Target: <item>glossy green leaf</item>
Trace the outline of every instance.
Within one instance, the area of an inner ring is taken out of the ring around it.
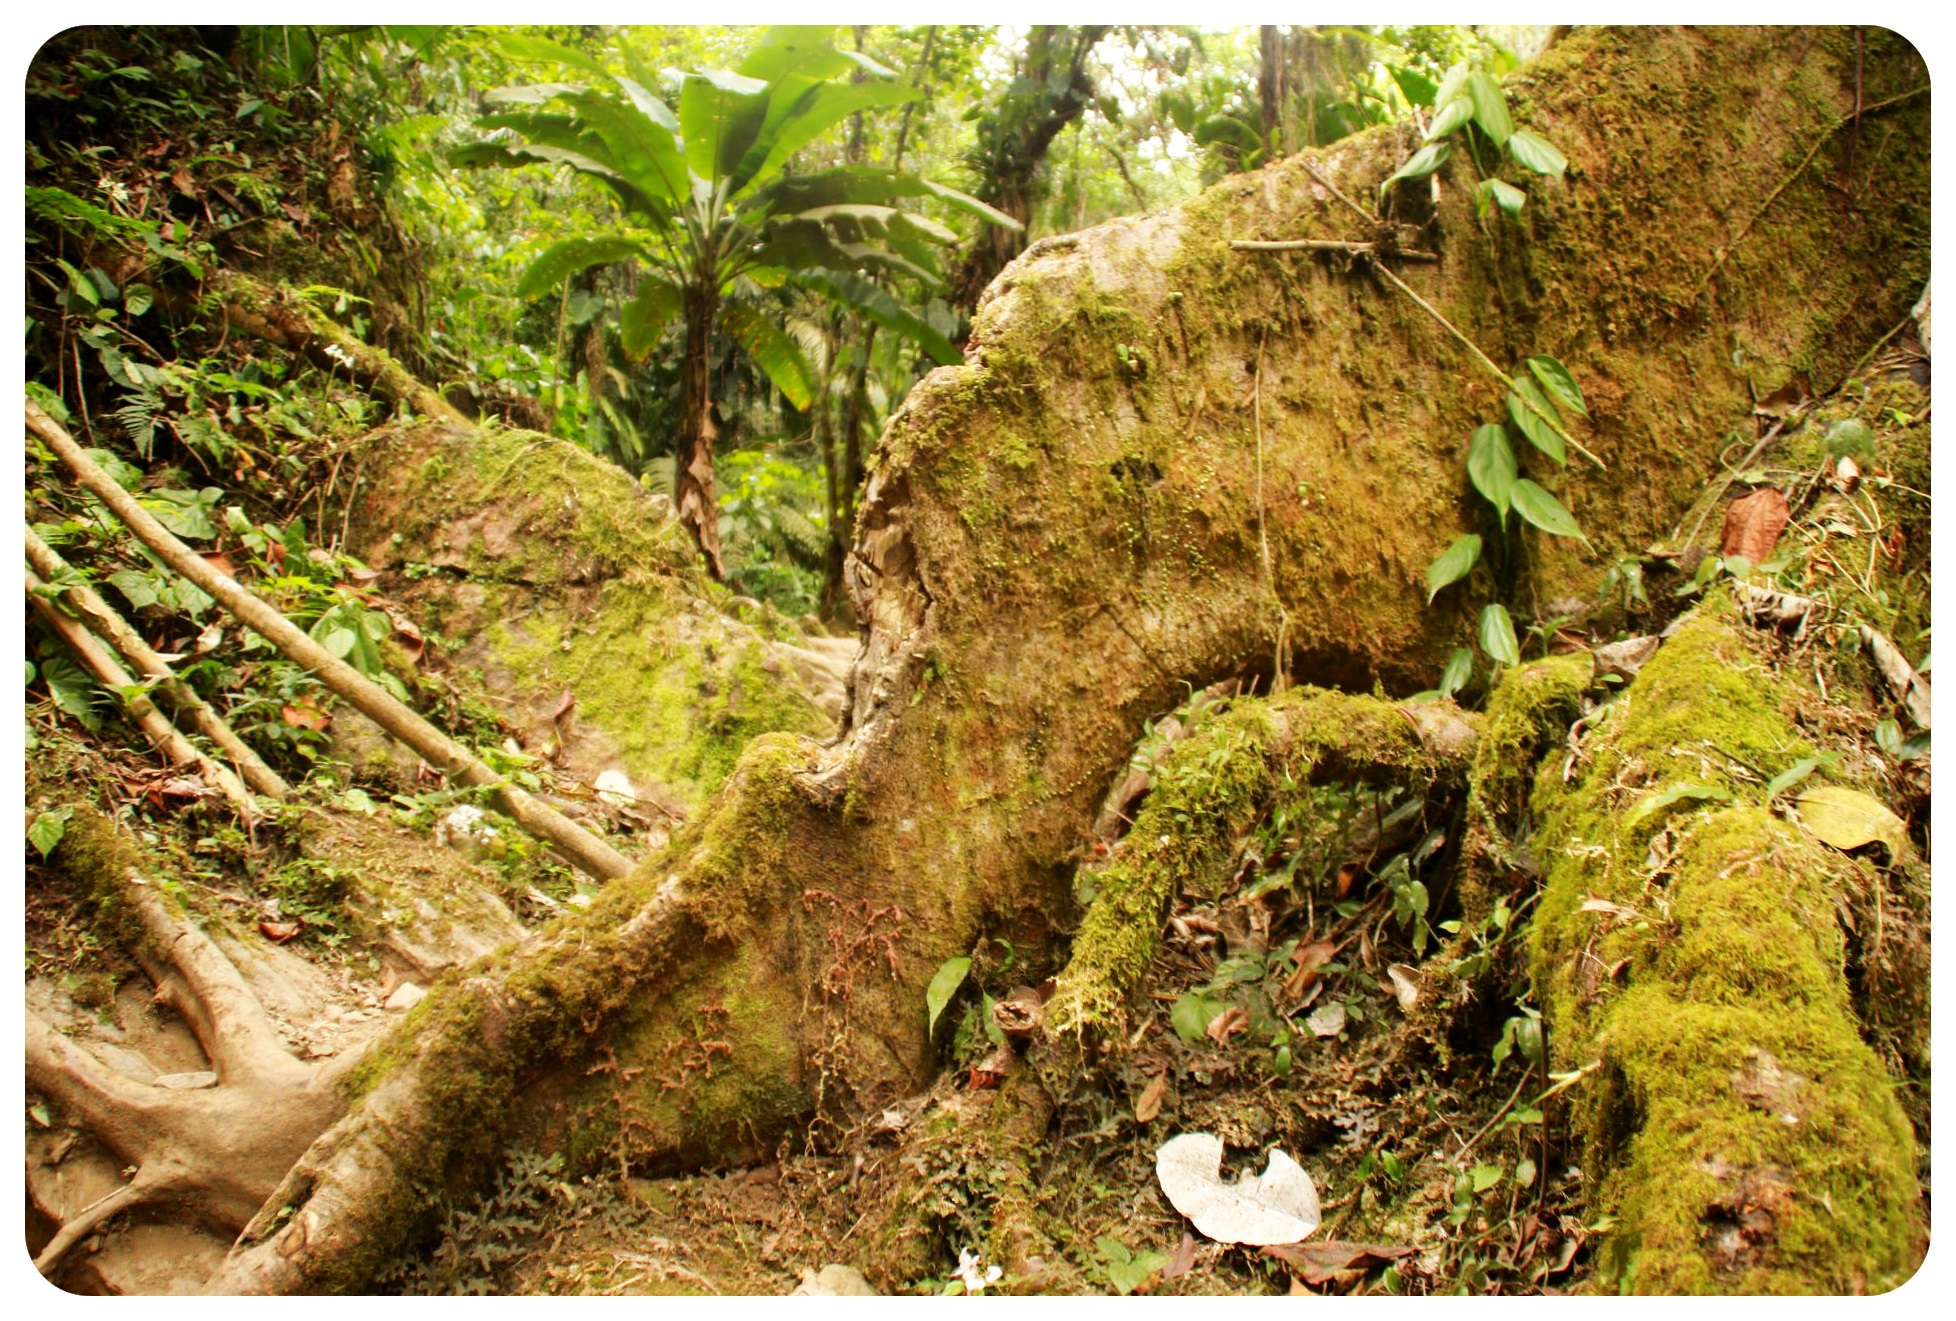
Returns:
[[[1517,376],[1505,403],[1513,424],[1535,448],[1548,456],[1559,466],[1566,466],[1566,445],[1563,437],[1550,420],[1557,417],[1547,398],[1534,382],[1525,377]]]
[[[972,960],[968,957],[956,957],[943,962],[926,988],[926,1005],[928,1013],[928,1031],[934,1034],[938,1020],[966,979]]]
[[[1455,539],[1447,549],[1431,563],[1426,573],[1430,604],[1440,590],[1465,577],[1479,560],[1482,552],[1482,538],[1477,534],[1465,534]]]
[[[1401,180],[1422,178],[1432,174],[1442,166],[1451,154],[1451,143],[1437,142],[1423,147],[1417,152],[1391,176],[1380,185],[1381,195],[1395,183]]]
[[[1474,118],[1475,108],[1471,100],[1464,97],[1452,101],[1439,108],[1429,124],[1423,140],[1429,142],[1442,138],[1456,131]]]
[[[526,62],[548,62],[574,68],[602,79],[610,76],[605,67],[584,53],[542,38],[492,28],[485,30],[489,43],[510,59]]]
[[[1482,181],[1477,192],[1477,201],[1480,209],[1484,214],[1487,204],[1492,203],[1511,216],[1518,216],[1527,200],[1527,194],[1502,180],[1492,178]]]
[[[1518,473],[1518,466],[1503,427],[1498,424],[1487,424],[1476,430],[1470,443],[1467,464],[1470,478],[1477,490],[1496,507],[1504,527],[1507,514],[1512,504],[1513,489]]]
[[[1553,535],[1569,537],[1586,542],[1586,538],[1571,514],[1551,493],[1529,479],[1520,478],[1513,485],[1513,508],[1528,522],[1538,528]]]
[[[1199,1045],[1204,1041],[1209,1023],[1224,1006],[1197,991],[1181,996],[1171,1008],[1171,1024],[1178,1036],[1185,1044]]]
[[[65,836],[67,825],[73,813],[73,807],[64,807],[38,813],[28,828],[28,839],[45,860],[60,843]]]
[[[1470,649],[1462,647],[1454,649],[1440,681],[1439,691],[1442,696],[1449,696],[1463,688],[1472,676],[1473,654]]]
[[[1768,800],[1800,783],[1820,764],[1819,758],[1804,758],[1796,762],[1770,780],[1765,788]]]
[[[568,238],[551,245],[526,268],[519,280],[516,292],[521,298],[535,298],[556,291],[564,280],[594,266],[613,264],[643,254],[640,245],[629,239],[616,236]]]
[[[1497,147],[1505,146],[1514,131],[1507,105],[1506,95],[1492,77],[1486,73],[1477,71],[1469,75],[1467,86],[1474,121]]]
[[[776,324],[743,304],[734,304],[723,309],[722,323],[727,333],[763,371],[797,410],[806,410],[814,401],[817,385],[808,362],[799,345]]]
[[[1507,149],[1517,162],[1536,173],[1560,178],[1566,170],[1568,162],[1561,152],[1546,139],[1526,130],[1515,130],[1507,140]]]
[[[1467,81],[1472,71],[1465,62],[1457,62],[1446,71],[1436,91],[1433,103],[1436,107],[1443,107],[1458,99],[1468,98]]]
[[[1511,666],[1520,665],[1520,656],[1518,644],[1510,615],[1500,603],[1489,603],[1482,611],[1479,618],[1478,632],[1481,649],[1494,660]]]
[[[620,343],[627,355],[635,360],[643,359],[656,343],[663,329],[679,315],[682,305],[680,289],[668,281],[642,276],[637,294],[623,309],[620,318]]]
[[[1568,368],[1557,359],[1548,355],[1535,355],[1526,360],[1526,364],[1542,388],[1557,405],[1585,417],[1589,415],[1580,387]]]
[[[795,283],[825,294],[835,301],[859,311],[877,325],[923,348],[938,364],[953,365],[962,361],[962,356],[952,342],[923,318],[904,307],[873,282],[849,273],[818,269],[803,272],[793,277]]]
[[[721,69],[686,75],[680,91],[678,113],[686,162],[694,177],[709,184],[729,177],[756,137],[766,116],[768,84]]]
[[[835,124],[863,110],[892,106],[920,100],[923,94],[916,89],[885,83],[824,83],[816,86],[782,121],[763,130],[738,173],[737,183],[744,189],[763,185],[780,172],[790,157]],[[755,152],[764,152],[759,160],[752,159]]]
[[[1434,105],[1438,84],[1424,74],[1414,69],[1404,66],[1388,65],[1388,71],[1402,93],[1410,104],[1428,109]]]

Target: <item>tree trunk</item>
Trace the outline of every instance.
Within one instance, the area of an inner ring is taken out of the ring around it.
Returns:
[[[717,435],[711,416],[711,344],[718,299],[710,285],[696,285],[687,291],[683,311],[685,322],[685,350],[681,373],[680,424],[675,446],[675,505],[682,524],[697,543],[709,571],[718,582],[726,579],[720,549],[713,451]]]
[[[1032,27],[1015,86],[1024,90],[1007,92],[997,110],[981,127],[982,177],[974,195],[1025,225],[1046,193],[1042,176],[1047,152],[1056,136],[1079,117],[1095,94],[1085,66],[1087,56],[1110,28],[1104,25],[1073,28],[1039,25]],[[949,279],[949,299],[955,307],[973,308],[992,279],[1025,247],[1026,233],[987,224],[979,227],[964,261]]]
[[[1270,164],[1286,154],[1282,131],[1284,104],[1285,43],[1276,25],[1262,25],[1259,29],[1259,64],[1258,87],[1264,149],[1263,164]]]
[[[1230,677],[1270,680],[1281,655],[1296,678],[1357,691],[1423,689],[1470,630],[1467,594],[1427,607],[1424,569],[1456,534],[1476,529],[1463,462],[1468,435],[1500,414],[1503,395],[1432,316],[1391,285],[1335,258],[1233,253],[1227,240],[1352,237],[1352,218],[1300,161],[1227,181],[1182,209],[1043,243],[1008,268],[977,307],[967,364],[933,371],[891,420],[873,460],[846,575],[865,631],[842,739],[827,746],[781,734],[755,740],[719,799],[669,847],[540,941],[435,992],[416,1022],[378,1050],[361,1104],[312,1149],[260,1218],[241,1238],[219,1287],[260,1291],[359,1286],[423,1213],[416,1183],[459,1171],[516,1128],[635,1169],[739,1158],[814,1115],[845,1124],[916,1088],[934,1069],[923,991],[939,964],[987,937],[1010,940],[1032,981],[1060,969],[1080,916],[1071,886],[1097,807],[1144,725],[1196,687]],[[1402,273],[1421,297],[1504,366],[1547,352],[1572,366],[1596,420],[1582,438],[1610,467],[1549,478],[1597,547],[1543,545],[1531,569],[1541,599],[1588,592],[1611,554],[1640,551],[1664,533],[1717,463],[1721,437],[1796,372],[1830,385],[1909,307],[1927,274],[1927,72],[1911,47],[1890,33],[1868,42],[1865,105],[1895,131],[1843,190],[1807,168],[1810,151],[1834,162],[1855,96],[1852,37],[1843,29],[1582,30],[1512,83],[1516,123],[1554,140],[1572,162],[1564,182],[1533,181],[1522,222],[1477,223],[1465,157],[1447,166],[1421,243],[1443,259]],[[714,561],[705,338],[710,321],[689,315],[680,510]],[[1313,164],[1349,196],[1368,197],[1416,145],[1410,125],[1341,141]],[[698,1044],[708,1027],[734,1054],[662,1091],[677,1041]],[[586,1072],[598,1048],[615,1067],[597,1082]]]

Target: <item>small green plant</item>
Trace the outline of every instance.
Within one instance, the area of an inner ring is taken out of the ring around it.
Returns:
[[[1491,153],[1497,170],[1505,157],[1538,175],[1559,179],[1566,170],[1568,161],[1554,145],[1538,134],[1514,128],[1505,92],[1491,74],[1462,61],[1452,66],[1439,84],[1400,82],[1409,99],[1433,113],[1424,135],[1424,145],[1380,186],[1381,198],[1397,181],[1429,177],[1448,161],[1455,141],[1465,141],[1479,179],[1476,191],[1477,210],[1483,217],[1492,205],[1511,216],[1518,216],[1527,199],[1527,193],[1492,173],[1482,154]]]
[[[1556,497],[1525,474],[1510,432],[1516,432],[1557,467],[1566,467],[1569,442],[1564,426],[1565,413],[1588,417],[1587,407],[1574,376],[1559,360],[1545,354],[1526,359],[1527,372],[1508,377],[1507,422],[1483,424],[1471,437],[1466,458],[1467,474],[1475,490],[1496,513],[1503,564],[1514,551],[1507,534],[1509,512],[1518,515],[1517,531],[1524,523],[1548,534],[1588,541],[1574,518]],[[1476,532],[1458,536],[1426,570],[1430,605],[1442,590],[1467,577],[1483,559],[1484,539]],[[1498,600],[1482,607],[1476,624],[1479,649],[1498,664],[1519,665],[1520,649],[1510,613]],[[1457,652],[1442,687],[1464,683]]]

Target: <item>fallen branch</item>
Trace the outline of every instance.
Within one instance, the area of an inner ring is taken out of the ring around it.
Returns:
[[[174,767],[195,766],[207,781],[223,792],[249,821],[258,815],[250,792],[233,772],[198,751],[158,709],[138,683],[80,622],[62,613],[39,589],[46,585],[32,569],[24,570],[27,595],[39,615],[63,640],[91,674],[117,694],[127,712]]]
[[[466,785],[491,790],[499,806],[527,832],[552,844],[577,866],[600,880],[625,875],[632,863],[612,847],[508,782],[458,743],[420,717],[346,662],[332,655],[282,615],[188,549],[151,516],[42,409],[29,399],[26,404],[26,426],[50,446],[94,494],[173,570],[212,596],[232,615],[270,641],[288,657],[316,673],[326,686],[420,754],[426,761]]]
[[[25,530],[27,558],[44,580],[64,586],[66,600],[76,607],[84,624],[123,655],[143,677],[159,681],[158,686],[188,715],[194,724],[235,762],[243,778],[255,792],[281,800],[289,796],[289,786],[188,684],[184,683],[154,650],[87,583],[62,581],[71,571],[66,562],[29,527]]]
[[[1393,257],[1424,262],[1439,262],[1438,254],[1418,250],[1396,249],[1383,249],[1375,242],[1306,239],[1302,240],[1230,240],[1228,245],[1232,250],[1267,252],[1296,251],[1329,252]]]

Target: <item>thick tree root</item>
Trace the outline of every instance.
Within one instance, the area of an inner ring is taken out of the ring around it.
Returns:
[[[211,1227],[233,1233],[250,1219],[301,1153],[345,1108],[339,1080],[360,1056],[351,1050],[323,1065],[308,1065],[292,1057],[235,967],[201,931],[180,916],[152,879],[142,874],[136,853],[101,817],[86,812],[73,821],[61,848],[91,853],[94,866],[111,868],[120,883],[119,900],[131,928],[130,944],[157,987],[157,996],[187,1023],[210,1061],[212,1078],[176,1077],[179,1087],[140,1083],[115,1072],[29,1011],[26,1035],[26,1084],[56,1104],[67,1118],[88,1128],[119,1160],[137,1169],[129,1184],[68,1220],[36,1261],[43,1273],[52,1271],[70,1247],[112,1216],[135,1205],[165,1201]]]
[[[1126,1004],[1153,958],[1166,905],[1182,885],[1220,879],[1233,846],[1281,793],[1321,779],[1461,781],[1477,741],[1477,720],[1449,704],[1400,706],[1375,698],[1304,688],[1236,708],[1170,752],[1126,839],[1095,878],[1098,894],[1083,923],[1044,1020],[1053,1038],[1116,1033],[1125,1021]]]
[[[1911,1134],[1888,1075],[1864,1039],[1843,973],[1843,937],[1835,912],[1850,863],[1774,812],[1758,784],[1811,751],[1779,711],[1780,691],[1732,620],[1730,603],[1709,607],[1673,634],[1582,747],[1583,773],[1566,786],[1559,774],[1540,775],[1533,804],[1544,820],[1538,847],[1551,866],[1535,930],[1535,978],[1546,1005],[1557,1067],[1596,1071],[1570,1091],[1573,1131],[1588,1135],[1584,1174],[1594,1211],[1622,1219],[1603,1257],[1601,1283],[1649,1293],[1867,1292],[1895,1287],[1913,1270],[1925,1246]]]

